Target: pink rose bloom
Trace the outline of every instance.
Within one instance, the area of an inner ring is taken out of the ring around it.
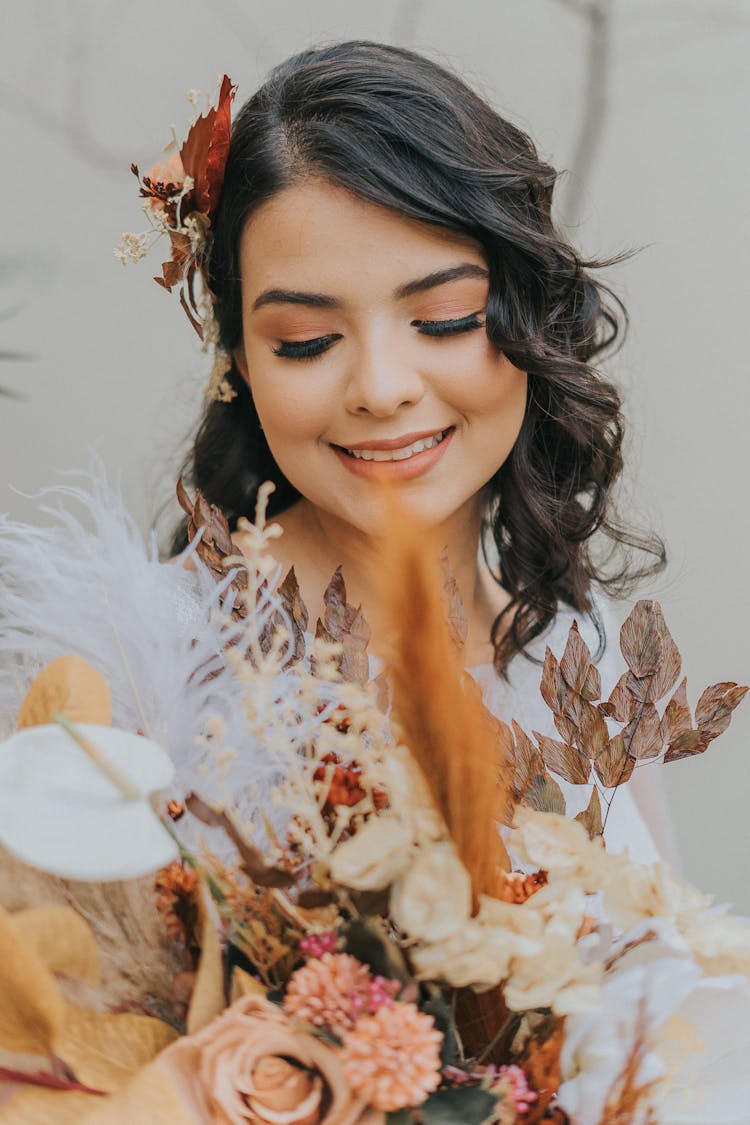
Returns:
[[[369,1109],[364,1101],[354,1095],[342,1072],[338,1051],[309,1034],[297,1032],[279,1007],[258,996],[245,996],[196,1034],[178,1039],[159,1056],[157,1065],[166,1070],[198,1121],[220,1125],[385,1125],[385,1114]]]

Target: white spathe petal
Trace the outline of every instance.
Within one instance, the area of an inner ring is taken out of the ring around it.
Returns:
[[[699,982],[663,1030],[658,1049],[668,1071],[658,1108],[658,1121],[664,1125],[705,1125],[710,1119],[711,1125],[747,1125],[750,1120],[750,983],[746,978],[734,975],[729,977],[705,978]]]
[[[27,863],[57,875],[80,880],[110,880],[136,877],[160,868],[177,856],[176,845],[153,811],[149,796],[169,785],[175,772],[171,760],[160,746],[150,740],[116,729],[80,723],[76,728],[143,793],[141,798],[126,798],[62,727],[53,724],[27,728],[0,744],[0,841]]]

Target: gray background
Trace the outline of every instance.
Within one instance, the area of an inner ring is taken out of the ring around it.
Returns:
[[[37,519],[33,502],[7,488],[7,481],[27,494],[54,479],[55,469],[83,467],[95,441],[112,472],[120,470],[128,503],[145,528],[168,501],[183,440],[195,420],[207,369],[179,306],[149,280],[161,257],[122,269],[110,252],[124,230],[144,230],[129,162],[148,168],[169,138],[171,122],[181,138],[193,110],[183,96],[191,86],[209,93],[224,70],[239,84],[239,102],[251,94],[269,67],[302,46],[350,36],[412,45],[455,67],[502,111],[528,130],[555,165],[573,170],[559,206],[577,241],[591,255],[641,246],[640,254],[608,275],[630,309],[633,330],[612,371],[624,387],[631,421],[626,511],[664,534],[670,550],[670,570],[641,593],[659,598],[685,659],[691,702],[709,681],[749,678],[746,481],[749,462],[745,434],[750,398],[746,352],[750,257],[748,123],[750,92],[750,3],[746,0],[475,0],[426,2],[195,0],[165,6],[142,0],[4,0],[0,44],[1,195],[0,348],[29,352],[31,359],[0,365],[0,383],[24,395],[23,401],[0,399],[0,507],[20,518]],[[701,758],[668,767],[664,773],[687,873],[698,884],[750,912],[746,859],[750,851],[750,705],[745,705],[727,734]]]

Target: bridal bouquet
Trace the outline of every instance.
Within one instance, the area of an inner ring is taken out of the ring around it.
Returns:
[[[0,523],[3,596],[0,647],[12,655],[2,694],[7,738],[0,745],[0,839],[6,849],[0,891],[0,1122],[217,1123],[224,1125],[438,1125],[553,1121],[578,1125],[739,1125],[750,1120],[750,926],[658,865],[642,866],[603,847],[602,828],[619,785],[646,760],[672,761],[703,751],[727,726],[746,689],[727,682],[707,688],[691,714],[678,651],[656,602],[639,602],[621,629],[624,674],[606,699],[589,650],[574,625],[563,653],[547,653],[540,686],[560,738],[507,727],[485,711],[476,683],[462,671],[460,605],[451,579],[434,575],[423,538],[395,535],[383,592],[393,625],[393,647],[381,669],[367,655],[368,627],[337,571],[313,634],[292,571],[281,583],[268,549],[277,529],[266,523],[263,492],[247,557],[237,558],[222,513],[180,490],[193,545],[176,565],[161,564],[98,476],[91,491],[61,490],[86,505],[93,531],[60,507],[50,528]],[[586,812],[568,820],[557,776],[592,788]]]

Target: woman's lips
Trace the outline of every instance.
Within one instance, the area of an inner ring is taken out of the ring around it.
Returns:
[[[402,459],[386,460],[368,460],[361,457],[355,457],[340,446],[330,445],[333,451],[344,466],[354,475],[362,478],[383,481],[399,481],[412,479],[429,471],[441,460],[455,432],[455,428],[451,427],[444,431],[442,439],[430,448],[412,454]],[[434,435],[434,431],[419,438],[408,434],[409,440],[402,445],[396,446],[389,443],[375,443],[371,446],[353,446],[360,452],[374,451],[379,453],[385,449],[393,453]]]

